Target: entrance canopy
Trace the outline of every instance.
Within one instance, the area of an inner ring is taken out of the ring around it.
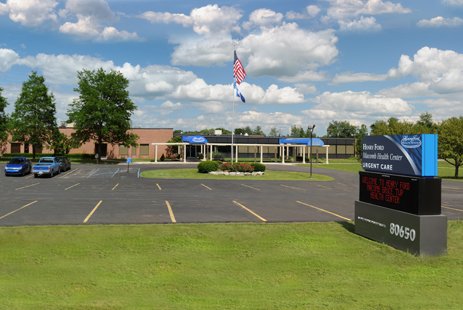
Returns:
[[[197,136],[182,136],[182,142],[185,142],[191,144],[206,144],[208,143],[207,139],[203,136],[195,135]]]
[[[298,145],[317,146],[324,146],[324,142],[319,138],[281,138],[279,141],[280,144],[291,145]]]

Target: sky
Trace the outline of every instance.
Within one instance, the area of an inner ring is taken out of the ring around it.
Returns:
[[[316,135],[324,135],[330,122],[345,120],[356,126],[395,117],[401,120],[416,121],[423,112],[431,113],[435,121],[463,115],[463,0],[404,1],[366,0],[264,0],[205,1],[189,0],[0,0],[0,86],[9,103],[6,112],[11,113],[22,86],[33,70],[44,76],[46,83],[56,100],[58,124],[65,121],[68,107],[76,97],[77,71],[102,69],[120,71],[129,81],[129,93],[137,108],[132,117],[132,127],[169,128],[186,131],[223,127],[228,129],[260,126],[267,134],[272,127],[285,136],[293,125],[305,127],[315,124]],[[247,73],[246,79],[238,87],[246,99],[245,104],[233,95],[233,53],[235,49]]]

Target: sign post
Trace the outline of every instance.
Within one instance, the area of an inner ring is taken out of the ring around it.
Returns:
[[[414,135],[374,136],[365,137],[362,141],[362,166],[365,171],[359,172],[359,201],[355,201],[355,232],[360,235],[418,255],[439,255],[447,252],[447,217],[441,214],[441,179],[437,177],[437,135],[423,135]]]
[[[127,160],[127,173],[129,173],[129,169],[131,169],[129,167],[132,162],[132,158],[130,157],[128,157]]]

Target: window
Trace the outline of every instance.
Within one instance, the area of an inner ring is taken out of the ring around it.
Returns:
[[[21,153],[21,144],[19,143],[11,143],[11,153]]]
[[[149,144],[140,144],[140,154],[138,155],[143,156],[149,156]]]
[[[122,145],[121,146],[120,144],[119,149],[120,156],[128,156],[128,148],[126,146]]]

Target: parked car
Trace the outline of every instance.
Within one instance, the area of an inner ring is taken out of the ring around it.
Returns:
[[[5,165],[4,170],[6,176],[13,175],[19,175],[23,176],[30,173],[31,171],[32,165],[30,160],[25,157],[14,157]]]
[[[63,156],[58,156],[56,157],[60,164],[60,172],[67,171],[71,169],[71,163],[69,159],[67,157]]]
[[[41,157],[38,163],[32,166],[32,172],[35,178],[36,177],[43,175],[47,175],[51,177],[60,173],[60,163],[56,157]]]

